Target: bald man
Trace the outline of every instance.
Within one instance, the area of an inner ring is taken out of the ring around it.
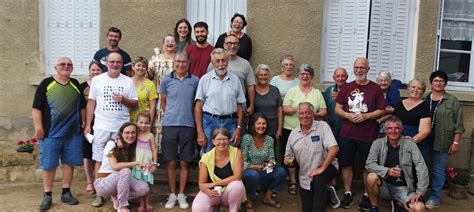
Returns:
[[[363,171],[365,190],[366,191],[366,181],[367,173],[365,169],[366,160],[369,153],[372,142],[377,138],[378,130],[377,118],[381,117],[385,110],[386,104],[384,98],[383,92],[378,84],[367,79],[367,74],[370,69],[369,62],[366,58],[359,57],[355,59],[353,68],[355,80],[341,87],[336,99],[336,103],[335,112],[342,118],[342,122],[339,141],[340,151],[338,156],[340,165],[342,168],[342,175],[345,192],[344,198],[341,203],[341,207],[346,208],[350,208],[353,202],[353,198],[351,188],[353,173],[352,167],[355,166]],[[367,193],[365,192],[362,200],[359,206],[360,210],[370,210],[370,204]],[[358,155],[358,160],[356,161],[356,155]]]
[[[86,122],[84,130],[85,135],[89,134],[93,127],[94,135],[92,143],[92,159],[96,161],[95,170],[96,175],[101,164],[104,148],[107,141],[116,138],[120,126],[124,123],[130,121],[130,109],[138,106],[138,99],[133,80],[129,77],[121,73],[123,62],[122,56],[116,52],[111,52],[107,57],[107,61],[108,72],[104,73],[93,78],[91,84],[87,105],[86,116]],[[103,198],[98,196],[93,202],[93,206],[98,207],[103,206]],[[92,120],[94,120],[94,125],[92,126]]]
[[[73,64],[70,58],[66,57],[60,57],[55,66],[56,74],[52,77],[47,78],[42,81],[38,87],[35,94],[33,104],[32,114],[35,132],[34,137],[40,141],[40,167],[43,171],[43,178],[44,196],[40,206],[40,210],[48,210],[52,204],[52,190],[56,169],[60,161],[62,165],[62,190],[61,201],[72,206],[78,204],[78,200],[71,195],[70,188],[73,176],[73,166],[82,166],[82,151],[83,137],[81,131],[81,126],[84,120],[85,108],[85,103],[84,96],[78,91],[79,82],[75,79],[70,77],[73,70]]]

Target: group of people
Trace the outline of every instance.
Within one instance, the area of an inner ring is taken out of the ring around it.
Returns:
[[[449,155],[457,152],[463,130],[462,112],[456,97],[444,91],[448,80],[446,73],[437,70],[430,75],[431,93],[423,98],[426,86],[421,78],[410,81],[408,88],[408,98],[401,101],[397,83],[392,82],[389,71],[379,73],[376,83],[366,79],[370,67],[367,58],[356,58],[353,67],[355,80],[347,83],[348,74],[345,68],[337,68],[334,72],[335,85],[328,87],[324,93],[313,87],[314,68],[304,62],[297,70],[294,56],[284,55],[280,61],[281,74],[272,77],[272,71],[268,65],[260,64],[254,71],[248,60],[252,54],[251,38],[241,30],[247,25],[244,15],[236,14],[231,18],[231,30],[220,35],[215,47],[207,41],[208,27],[205,22],[198,22],[193,25],[195,41],[191,40],[192,26],[185,18],[176,23],[173,35],[165,35],[161,49],[156,47],[149,61],[142,56],[132,60],[126,52],[118,47],[123,32],[112,26],[107,33],[108,46],[97,51],[89,67],[89,80],[81,84],[70,76],[74,66],[70,58],[64,57],[58,58],[55,75],[42,81],[35,94],[32,111],[36,138],[41,140],[40,167],[43,171],[44,196],[40,206],[41,211],[49,209],[52,203],[52,186],[55,173],[60,160],[63,176],[61,201],[71,205],[79,203],[70,190],[74,166],[84,165],[87,181],[86,192],[97,195],[92,205],[100,207],[108,197],[118,211],[128,211],[129,199],[140,198],[139,211],[153,211],[149,186],[154,183],[152,172],[158,167],[158,154],[165,161],[168,181],[169,197],[164,207],[171,210],[177,203],[182,210],[189,207],[185,194],[190,162],[199,157],[199,191],[192,204],[192,211],[209,211],[218,205],[228,206],[230,211],[237,211],[243,203],[247,211],[252,211],[259,194],[263,194],[263,204],[276,208],[282,207],[276,199],[286,178],[289,178],[288,192],[293,195],[301,194],[302,211],[325,211],[328,201],[332,207],[350,208],[353,202],[352,191],[353,167],[363,170],[364,194],[359,209],[378,211],[378,195],[392,200],[393,206],[418,211],[439,206],[446,165]],[[335,190],[337,173],[341,173],[344,191],[344,199],[340,202]],[[426,194],[430,177],[433,185],[428,200],[424,205],[421,197]],[[178,191],[176,187],[176,168],[178,162],[180,167]],[[432,171],[429,178],[428,165]]]

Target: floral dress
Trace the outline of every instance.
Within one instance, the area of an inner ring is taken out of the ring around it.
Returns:
[[[155,79],[157,93],[159,93],[160,86],[160,82],[169,74],[173,71],[173,59],[161,59],[160,54],[156,54],[151,57],[149,63],[149,67],[154,73],[154,81]],[[155,120],[154,119],[155,135],[156,143],[158,148],[158,152],[161,153],[162,128],[162,118],[164,113],[161,107],[161,96],[158,96],[156,107]]]

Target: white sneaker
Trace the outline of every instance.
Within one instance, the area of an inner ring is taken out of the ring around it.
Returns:
[[[168,200],[165,205],[165,208],[168,209],[173,209],[176,204],[177,200],[177,198],[175,194],[173,193],[171,193],[168,198]]]
[[[178,194],[177,198],[179,206],[182,209],[186,209],[190,206],[189,205],[186,200],[187,196],[183,193],[179,193],[181,194]]]

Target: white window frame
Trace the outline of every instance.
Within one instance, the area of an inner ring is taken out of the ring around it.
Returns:
[[[55,73],[54,66],[58,58],[62,56],[70,57],[74,65],[73,76],[88,76],[88,66],[94,54],[99,48],[100,14],[100,0],[42,0],[40,4],[42,20],[40,24],[42,57],[45,75],[50,76]],[[66,8],[58,9],[59,5]],[[60,44],[54,43],[59,41]],[[58,26],[62,26],[61,30]],[[50,26],[57,26],[56,28]],[[57,16],[55,20],[54,16]]]
[[[208,39],[206,40],[214,46],[219,36],[219,35],[230,30],[231,18],[236,13],[240,13],[246,17],[247,9],[247,0],[187,0],[186,3],[187,20],[191,23],[192,27],[196,22],[203,21],[207,23],[209,28]],[[192,38],[195,39],[195,38],[193,33]],[[242,30],[245,32],[246,27]]]
[[[401,78],[396,78],[404,82],[409,81],[414,75],[414,64],[416,52],[414,47],[416,47],[416,42],[417,24],[419,8],[419,0],[409,0],[408,3],[410,4],[408,14],[409,19],[408,21],[407,36],[406,40],[407,44],[403,51],[404,51],[404,62]],[[328,62],[326,61],[333,60],[327,55],[328,43],[328,27],[330,19],[329,18],[329,2],[333,3],[353,3],[366,5],[368,10],[372,12],[371,2],[375,2],[377,0],[354,0],[350,1],[338,0],[325,0],[324,6],[322,42],[321,57],[321,82],[324,83],[333,82],[332,75],[335,67],[329,67]],[[347,69],[349,76],[349,81],[354,79],[352,67],[352,63],[356,56],[369,57],[370,50],[370,43],[368,43],[365,52],[356,52],[352,53],[353,58],[342,58],[340,63],[335,66],[343,67]],[[394,70],[378,70],[374,62],[371,62],[371,69],[369,72],[368,78],[374,81],[378,71],[387,71],[394,72]],[[365,42],[370,41],[371,28],[370,26],[372,17],[368,16],[367,27],[362,29],[367,35]],[[382,64],[385,66],[393,67],[392,63],[389,59],[388,64]],[[341,42],[340,46],[350,45]],[[345,60],[351,60],[350,64]],[[388,0],[391,1],[399,1],[397,0]],[[378,67],[382,67],[379,63]],[[370,63],[371,58],[369,58]],[[341,48],[343,47],[336,47]]]
[[[441,48],[442,36],[442,25],[444,18],[443,16],[444,12],[444,0],[439,0],[439,8],[437,28],[436,52],[435,56],[434,67],[433,72],[439,69],[440,58],[441,52],[462,53],[466,53],[471,55],[470,60],[469,75],[468,82],[461,82],[449,81],[446,87],[447,90],[460,91],[474,91],[474,41],[471,41],[471,51],[462,50],[444,49]],[[474,20],[459,20],[462,21],[468,21],[473,22]]]

